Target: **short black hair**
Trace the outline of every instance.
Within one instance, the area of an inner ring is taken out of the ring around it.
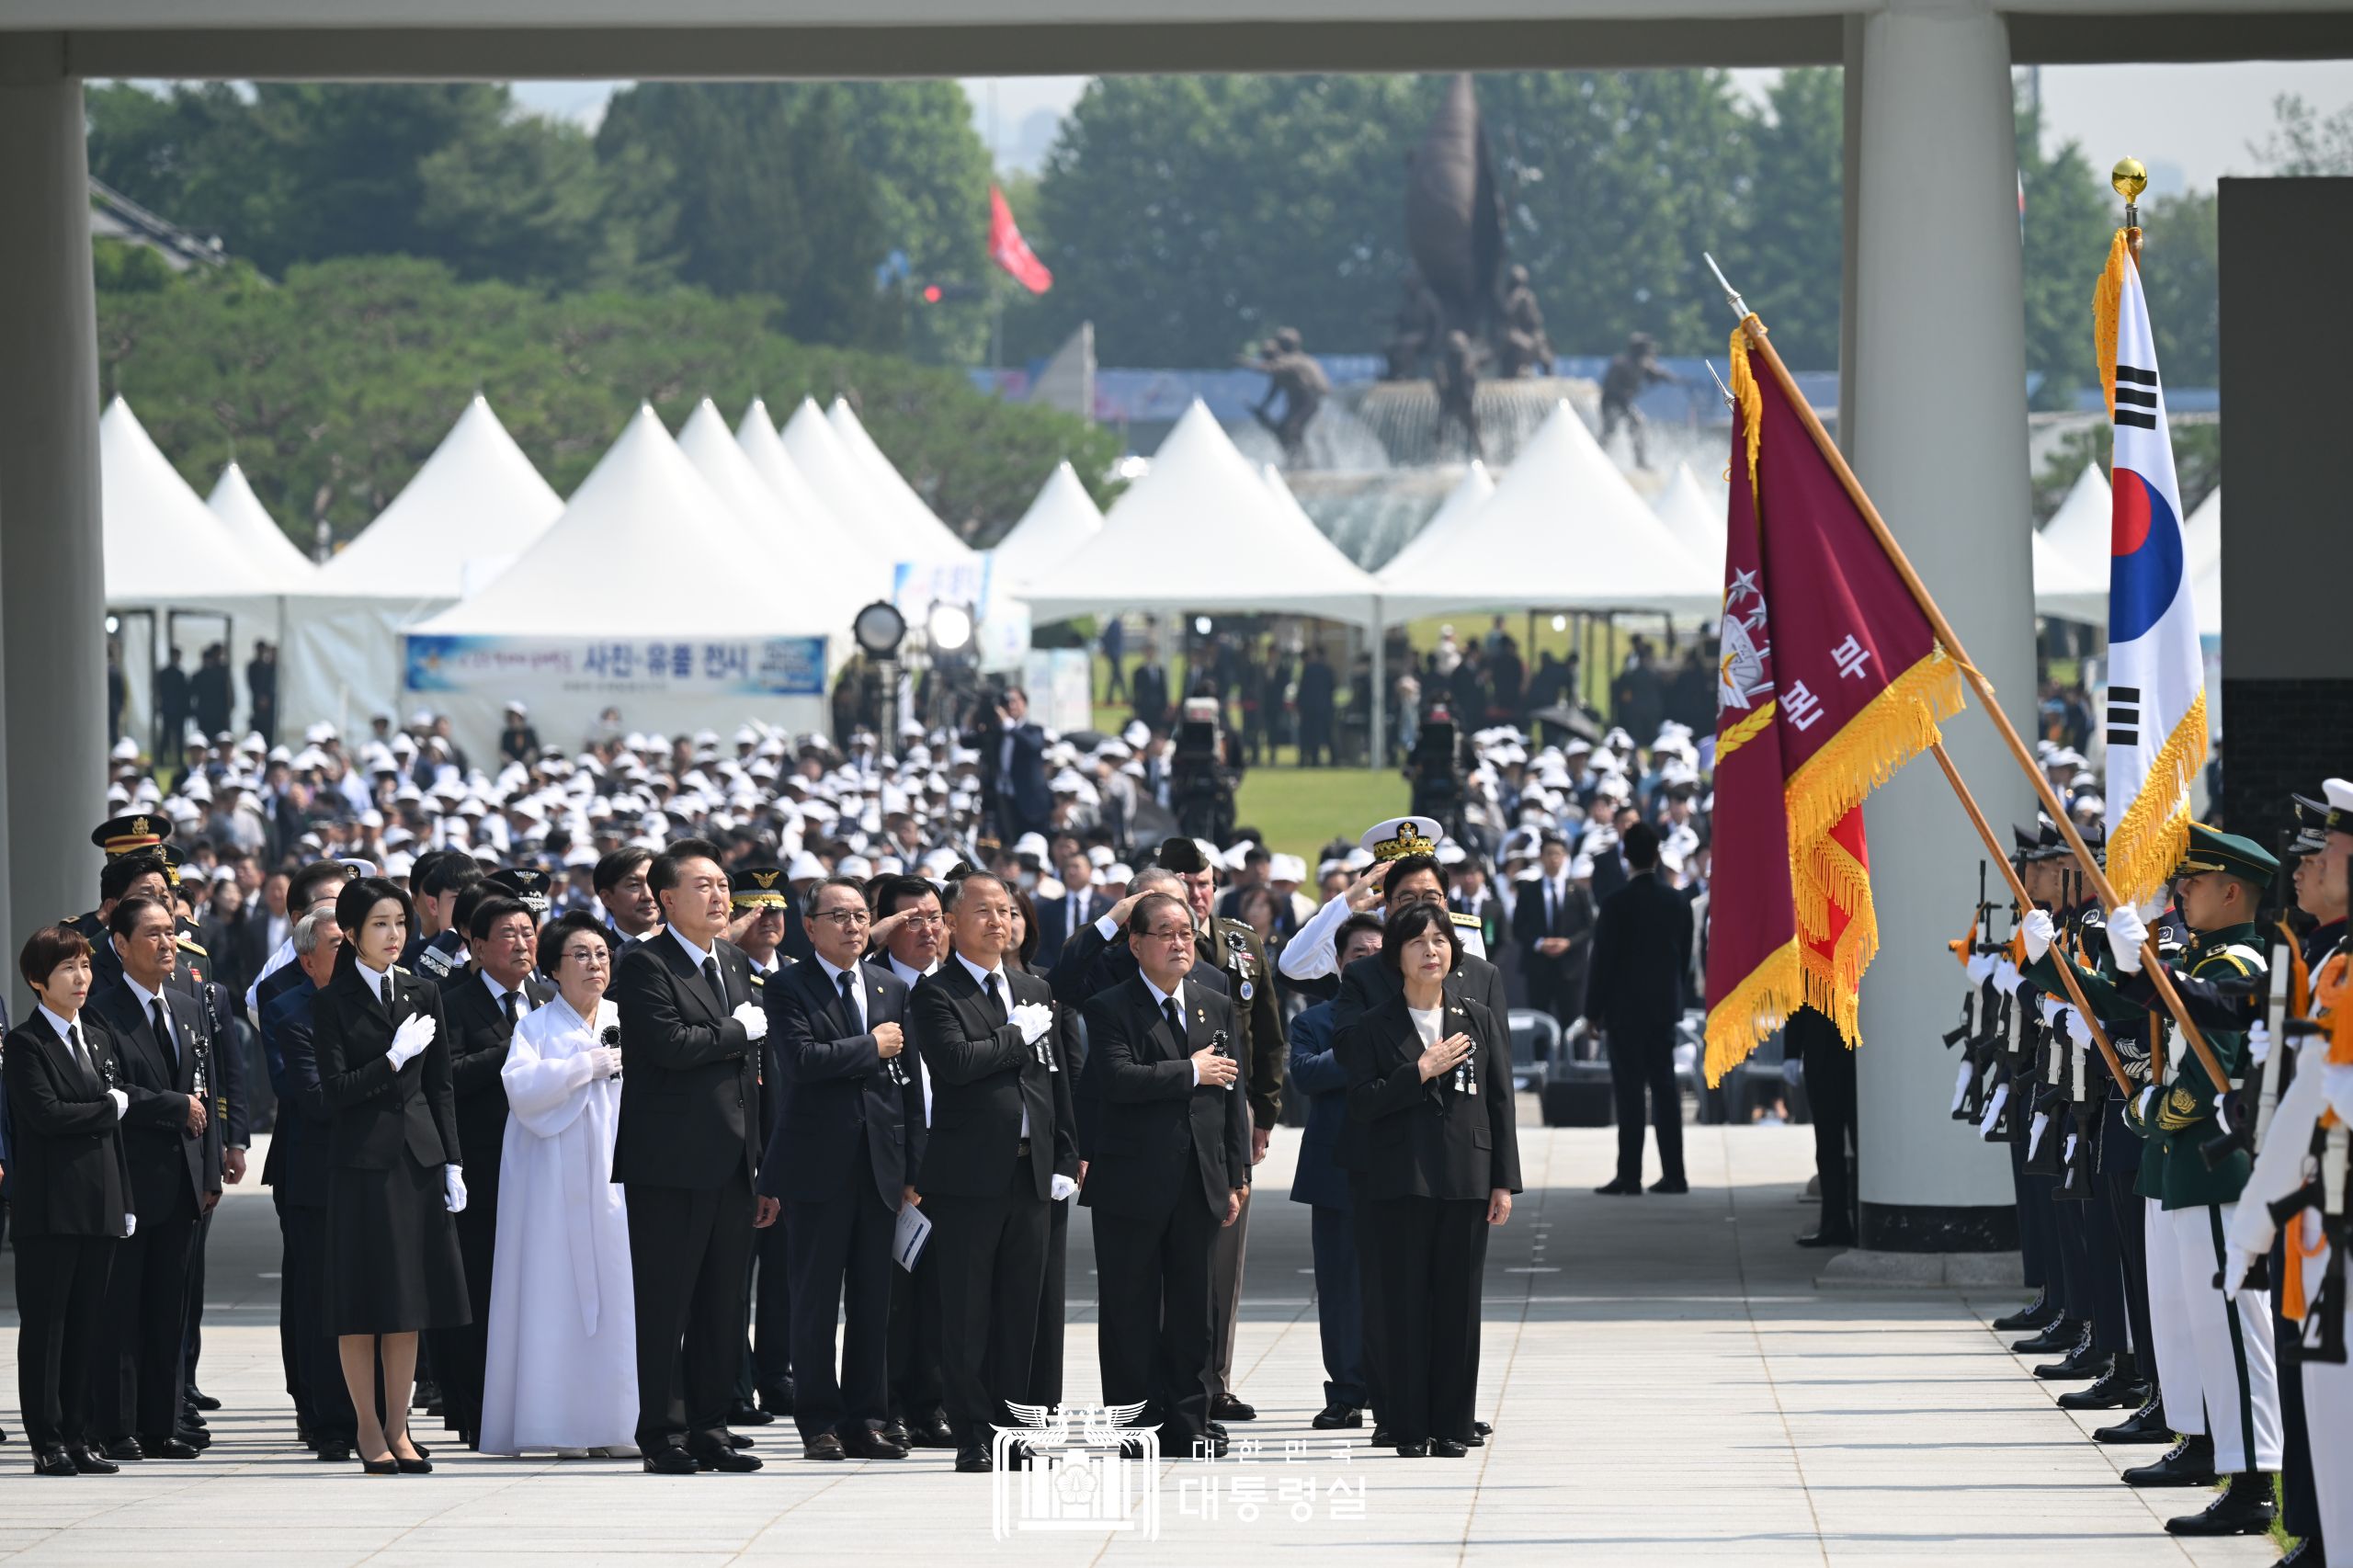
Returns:
[[[99,885],[100,902],[119,901],[140,879],[151,874],[161,874],[169,887],[174,880],[168,863],[160,853],[143,850],[120,856],[108,861],[102,869]]]
[[[460,850],[444,850],[438,853],[433,864],[419,878],[413,873],[412,880],[425,896],[438,897],[460,892],[484,876],[478,864],[470,853]]]
[[[478,900],[471,910],[465,929],[470,940],[479,942],[486,939],[491,930],[498,921],[518,913],[529,918],[531,915],[530,909],[518,899],[493,887],[491,892]]]
[[[688,837],[671,842],[662,854],[654,858],[647,873],[648,888],[656,897],[677,885],[682,863],[692,858],[707,858],[724,871],[725,864],[723,853],[718,846],[706,838]]]
[[[37,928],[19,953],[19,972],[29,987],[46,986],[56,969],[76,957],[90,958],[93,949],[83,933],[64,924],[54,924]]]
[[[1336,955],[1344,952],[1352,937],[1359,932],[1371,932],[1377,938],[1384,935],[1384,924],[1379,916],[1370,912],[1353,914],[1343,921],[1335,932],[1333,951]]]
[[[656,858],[654,853],[642,846],[627,846],[606,854],[597,862],[592,872],[592,891],[600,893],[607,892],[632,874],[640,866],[647,864]]]
[[[817,909],[817,900],[822,892],[828,888],[844,888],[849,890],[859,903],[864,906],[868,901],[867,883],[862,880],[855,877],[835,874],[824,877],[813,883],[803,896],[803,915],[813,917]]]
[[[452,927],[471,937],[473,932],[475,915],[483,903],[494,899],[504,899],[510,896],[506,891],[491,883],[483,877],[478,876],[459,888],[451,909]]]
[[[1391,863],[1382,881],[1383,899],[1390,896],[1398,884],[1411,875],[1427,869],[1435,875],[1441,895],[1449,890],[1451,881],[1447,868],[1431,854],[1415,854],[1403,857]]]
[[[150,909],[165,911],[168,922],[174,918],[174,908],[166,902],[142,895],[120,900],[110,913],[108,922],[108,932],[114,937],[128,939],[136,930],[139,922]]]
[[[1637,871],[1654,869],[1659,863],[1660,845],[1657,833],[1647,822],[1638,822],[1626,828],[1621,837],[1622,853],[1630,868]]]
[[[1381,960],[1392,970],[1403,971],[1403,952],[1405,945],[1433,927],[1443,932],[1451,952],[1449,972],[1460,967],[1463,955],[1462,942],[1452,923],[1450,913],[1440,904],[1422,903],[1410,905],[1384,922]]]
[[[289,911],[304,912],[316,900],[322,888],[328,883],[335,883],[339,896],[341,886],[350,880],[349,870],[337,860],[327,859],[308,863],[297,869],[290,879],[288,893]]]
[[[927,880],[916,876],[901,874],[875,879],[869,888],[874,915],[879,920],[898,913],[901,908],[916,902],[926,895],[937,896],[938,890]]]
[[[540,931],[536,953],[537,967],[544,974],[553,977],[561,961],[563,949],[573,936],[584,932],[595,935],[604,942],[609,951],[613,944],[613,933],[597,915],[585,910],[573,910],[546,924]]]

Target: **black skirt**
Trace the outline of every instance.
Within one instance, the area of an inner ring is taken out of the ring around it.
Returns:
[[[422,1166],[404,1151],[395,1156],[389,1171],[335,1167],[330,1177],[325,1243],[327,1331],[332,1335],[381,1335],[456,1327],[471,1322],[471,1311],[454,1221],[444,1204],[444,1166]]]

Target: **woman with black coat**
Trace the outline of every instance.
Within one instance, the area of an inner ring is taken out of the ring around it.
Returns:
[[[463,1325],[471,1316],[453,1215],[466,1201],[450,1079],[448,1037],[438,990],[398,966],[413,910],[406,894],[381,878],[350,881],[336,900],[336,917],[345,937],[335,972],[315,1001],[314,1037],[323,1098],[332,1119],[324,1312],[358,1420],[359,1453],[368,1474],[425,1473],[432,1467],[406,1431],[420,1331]],[[381,1418],[376,1394],[379,1360],[383,1392]]]
[[[1414,904],[1392,915],[1384,926],[1381,961],[1400,972],[1404,990],[1347,1026],[1335,1041],[1336,1057],[1348,1076],[1347,1105],[1361,1192],[1373,1210],[1367,1286],[1382,1293],[1385,1328],[1381,1335],[1380,1415],[1401,1457],[1462,1457],[1472,1443],[1487,1227],[1506,1222],[1520,1180],[1507,1024],[1462,994],[1450,978],[1461,957],[1461,946],[1443,904]]]

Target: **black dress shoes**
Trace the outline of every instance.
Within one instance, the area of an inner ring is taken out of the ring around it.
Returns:
[[[1848,1248],[1857,1245],[1857,1238],[1853,1232],[1842,1226],[1825,1225],[1813,1231],[1801,1233],[1794,1239],[1798,1246],[1809,1248]]]
[[[902,1421],[891,1420],[880,1428],[880,1436],[889,1441],[911,1449],[914,1446],[911,1432]]]
[[[1218,1397],[1211,1404],[1209,1415],[1218,1421],[1249,1421],[1256,1418],[1256,1410],[1229,1392]]]
[[[145,1451],[139,1440],[129,1437],[115,1438],[97,1447],[107,1458],[120,1463],[140,1461],[145,1458]]]
[[[2024,1308],[1994,1320],[1991,1325],[1995,1331],[2004,1333],[2034,1331],[2044,1327],[2059,1314],[2058,1304],[2052,1301],[2047,1288],[2039,1293],[2035,1301]]]
[[[32,1463],[33,1473],[43,1476],[74,1476],[78,1472],[72,1460],[63,1449],[51,1449],[35,1454]]]
[[[85,1445],[69,1446],[66,1453],[73,1469],[78,1474],[112,1474],[119,1472],[119,1465],[96,1449]]]
[[[960,1447],[954,1432],[941,1414],[936,1411],[907,1424],[906,1429],[910,1448],[955,1449]]]
[[[803,1441],[803,1458],[813,1460],[841,1461],[847,1458],[844,1443],[838,1436],[830,1432],[822,1432]]]
[[[1394,1444],[1394,1450],[1400,1458],[1417,1458],[1429,1457],[1431,1450],[1431,1444],[1427,1440]]]
[[[1221,1438],[1230,1437],[1230,1433],[1222,1422],[1211,1418],[1204,1421],[1205,1429],[1209,1434]]]
[[[2123,1471],[2121,1479],[2135,1487],[2188,1487],[2210,1486],[2218,1479],[2212,1464],[2211,1438],[2201,1436],[2185,1437],[2156,1462]]]
[[[731,1432],[726,1433],[727,1446],[732,1449],[740,1450],[751,1449],[755,1446],[755,1439],[744,1434]]]
[[[1371,1446],[1378,1448],[1393,1447],[1392,1436],[1386,1428],[1379,1426],[1376,1420],[1375,1428],[1370,1439]]]
[[[2011,1343],[2009,1347],[2013,1353],[2023,1355],[2067,1354],[2075,1348],[2085,1325],[2061,1315],[2035,1334]]]
[[[736,1403],[730,1411],[726,1420],[730,1426],[764,1426],[773,1423],[777,1418],[775,1415],[748,1402]]]
[[[1682,1177],[1664,1177],[1647,1189],[1653,1194],[1672,1195],[1687,1195],[1689,1190],[1688,1181]]]
[[[2267,1534],[2276,1516],[2269,1477],[2255,1472],[2241,1472],[2232,1477],[2229,1486],[2200,1512],[2170,1519],[2165,1526],[2169,1535],[2204,1537]]]
[[[208,1449],[213,1443],[213,1437],[208,1430],[184,1426],[176,1429],[174,1435],[176,1439],[199,1449]]]
[[[994,1468],[990,1451],[985,1448],[961,1447],[958,1451],[954,1468],[957,1473],[990,1473]]]
[[[315,1457],[320,1460],[332,1463],[348,1462],[354,1452],[350,1445],[337,1440],[331,1439],[320,1442],[315,1451]]]
[[[775,1417],[790,1416],[793,1410],[796,1390],[793,1381],[788,1378],[783,1382],[758,1390],[759,1406]]]
[[[2159,1390],[2153,1386],[2143,1403],[2124,1422],[2096,1429],[2094,1436],[2096,1441],[2106,1444],[2125,1445],[2172,1444],[2174,1434],[2165,1416]]]
[[[1628,1196],[1640,1195],[1643,1189],[1639,1181],[1628,1181],[1622,1178],[1617,1178],[1593,1189],[1597,1196]]]
[[[198,1459],[201,1454],[199,1449],[175,1437],[142,1437],[135,1440],[134,1446],[149,1459],[183,1460]],[[117,1457],[108,1449],[109,1457]]]
[[[1329,1404],[1312,1420],[1312,1426],[1317,1429],[1361,1428],[1363,1423],[1363,1413],[1360,1406],[1336,1402]]]
[[[742,1452],[733,1446],[695,1455],[694,1461],[699,1469],[732,1473],[747,1473],[763,1469],[763,1461],[756,1456]]]
[[[694,1475],[700,1469],[694,1458],[676,1445],[665,1445],[647,1451],[641,1457],[644,1472],[666,1475]]]
[[[2313,1535],[2299,1539],[2272,1566],[2272,1568],[2325,1568],[2324,1544],[2321,1536]]]
[[[2135,1408],[2150,1395],[2148,1386],[2141,1380],[2131,1351],[2115,1352],[2107,1369],[2088,1388],[2070,1391],[2058,1397],[2059,1407],[2070,1410]]]
[[[1433,1457],[1460,1459],[1467,1456],[1469,1447],[1465,1443],[1452,1439],[1433,1437],[1428,1446],[1428,1452]]]
[[[2087,1329],[2075,1348],[2060,1361],[2035,1366],[2033,1375],[2040,1381],[2068,1381],[2097,1379],[2107,1370],[2109,1358],[2107,1353],[2095,1351],[2092,1347],[2092,1336]]]
[[[884,1437],[881,1433],[865,1427],[861,1425],[837,1439],[837,1446],[851,1457],[871,1460],[904,1460],[908,1455],[908,1448]]]
[[[1473,1436],[1481,1439],[1492,1435],[1494,1428],[1490,1423],[1480,1420],[1473,1420]]]
[[[221,1401],[205,1393],[192,1384],[187,1389],[187,1402],[200,1411],[217,1411],[222,1407]]]

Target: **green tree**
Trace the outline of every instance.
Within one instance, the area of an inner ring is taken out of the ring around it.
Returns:
[[[1837,68],[1802,68],[1787,71],[1768,91],[1769,119],[1754,131],[1755,169],[1744,230],[1724,261],[1746,298],[1770,325],[1779,351],[1791,365],[1827,369],[1839,364],[1843,259],[1843,74]]]
[[[2214,386],[2219,384],[2219,228],[2217,197],[2211,190],[2160,199],[2145,205],[2143,213],[2144,234],[2141,270],[2165,381],[2174,386]]]
[[[2024,202],[2022,231],[2026,355],[2029,372],[2040,377],[2032,405],[2047,409],[2073,408],[2077,390],[2097,385],[2091,302],[2096,281],[2104,265],[2112,233],[2122,219],[2120,204],[2074,141],[2046,152],[2038,111],[2022,103],[2018,111],[2018,153]]]
[[[2353,174],[2353,107],[2324,119],[2300,95],[2281,94],[2273,99],[2274,131],[2262,143],[2249,146],[2266,174],[2287,177],[2339,176]]]

